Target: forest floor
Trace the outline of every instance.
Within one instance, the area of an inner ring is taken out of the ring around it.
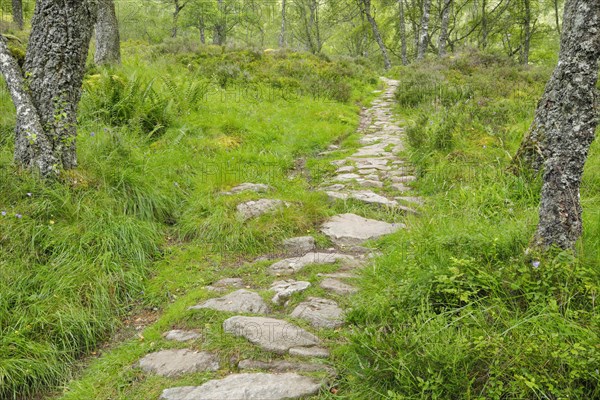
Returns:
[[[340,334],[349,295],[358,290],[352,285],[357,269],[368,268],[376,254],[373,249],[363,245],[400,229],[406,229],[404,214],[416,215],[422,199],[411,195],[410,183],[416,179],[409,164],[401,155],[404,149],[402,129],[394,119],[392,109],[398,81],[383,79],[386,88],[377,91],[378,98],[361,113],[358,146],[347,157],[335,158],[346,150],[334,144],[318,156],[335,157],[330,163],[336,167],[334,175],[324,175],[314,189],[325,193],[331,202],[356,202],[375,209],[385,220],[367,218],[351,213],[335,214],[320,225],[320,233],[330,240],[325,248],[311,235],[287,238],[274,252],[261,256],[254,262],[226,269],[209,284],[173,302],[164,315],[135,316],[136,335],[108,350],[85,372],[82,380],[73,382],[61,398],[184,399],[290,398],[322,394],[326,397],[337,392],[335,360],[330,358],[330,351],[344,341]],[[218,195],[235,197],[242,192],[253,193],[255,200],[240,200],[236,207],[241,219],[266,218],[296,204],[293,199],[281,200],[273,186],[256,182],[246,182]],[[135,347],[144,348],[143,356],[135,360]]]
[[[473,398],[598,398],[600,317],[596,299],[600,284],[600,145],[593,143],[581,189],[585,229],[575,255],[566,252],[538,255],[526,251],[536,225],[540,179],[506,173],[511,157],[531,122],[536,105],[551,71],[550,65],[523,66],[491,54],[468,52],[392,70],[380,80],[362,60],[334,59],[293,52],[260,52],[203,46],[191,49],[124,41],[122,66],[87,70],[81,104],[78,143],[79,167],[50,185],[13,169],[11,134],[15,120],[0,119],[0,210],[0,398],[113,399],[193,398],[199,390],[205,398],[240,397],[240,393],[283,397],[307,395],[319,398]],[[14,115],[9,98],[0,98],[0,114]]]

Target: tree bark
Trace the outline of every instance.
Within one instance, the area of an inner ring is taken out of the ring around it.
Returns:
[[[19,30],[22,30],[24,26],[23,9],[22,4],[22,0],[12,0],[12,17],[13,21],[17,26]]]
[[[205,44],[206,43],[205,32],[205,23],[204,16],[200,16],[198,19],[198,27],[197,25],[200,35],[200,40],[201,44]]]
[[[96,49],[94,57],[94,61],[97,65],[110,64],[117,64],[121,62],[119,29],[115,9],[114,0],[98,0],[98,15],[95,27]]]
[[[380,33],[377,23],[373,17],[371,13],[371,0],[360,0],[362,11],[366,17],[371,26],[373,34],[382,54],[385,69],[387,70],[391,68],[391,63],[389,58],[388,53]]]
[[[213,28],[213,44],[221,46],[225,44],[226,40],[227,31],[224,6],[224,0],[217,0],[218,10],[218,15],[215,24]]]
[[[281,26],[279,38],[279,47],[281,48],[285,47],[286,43],[285,37],[286,29],[286,0],[282,0],[281,11]]]
[[[487,4],[487,0],[482,0],[481,11],[481,33],[480,46],[483,50],[487,48],[487,44],[489,32],[488,23]]]
[[[173,16],[172,28],[171,33],[171,37],[175,38],[177,36],[178,30],[178,21],[180,13],[183,9],[186,6],[187,2],[182,3],[181,4],[179,0],[173,0],[174,7]]]
[[[431,0],[423,0],[423,12],[421,22],[421,30],[419,36],[419,42],[417,56],[417,60],[421,60],[425,57],[425,53],[427,48],[428,41],[429,27],[430,14]]]
[[[530,0],[524,0],[524,14],[523,25],[524,37],[522,55],[521,60],[523,65],[528,65],[529,61],[530,48],[531,36],[531,7]]]
[[[560,18],[559,11],[559,0],[554,0],[553,5],[554,5],[555,21],[556,28],[559,35],[561,34]]]
[[[38,0],[32,22],[32,30],[26,55],[23,75],[14,60],[7,51],[4,41],[0,46],[0,69],[6,81],[17,111],[15,146],[15,162],[20,166],[38,171],[42,176],[46,177],[58,174],[61,168],[70,169],[77,165],[75,141],[76,137],[76,116],[86,60],[93,28],[97,14],[96,2],[92,0]]]
[[[545,92],[538,105],[535,118],[528,136],[522,144],[527,150],[520,149],[520,157],[524,160],[529,160],[524,155],[529,154],[532,140],[536,145],[537,151],[532,153],[531,159],[539,158],[537,162],[543,165],[543,182],[539,214],[539,222],[534,241],[535,245],[543,249],[555,246],[564,249],[572,248],[582,232],[581,208],[579,194],[581,180],[584,166],[590,146],[593,141],[598,121],[598,111],[596,83],[598,76],[598,62],[600,58],[600,3],[596,0],[568,0],[565,9],[559,61],[546,87]]]
[[[404,0],[398,0],[399,10],[399,27],[401,46],[401,57],[403,66],[408,64],[407,49],[406,25],[405,21]]]
[[[448,36],[448,30],[450,10],[452,5],[452,0],[445,0],[442,12],[441,21],[441,26],[438,44],[438,53],[440,57],[444,57],[446,54],[446,47]]]

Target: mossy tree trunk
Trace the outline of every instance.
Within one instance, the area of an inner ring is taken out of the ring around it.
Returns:
[[[596,0],[568,0],[565,9],[559,61],[538,105],[534,121],[516,156],[516,163],[523,167],[543,170],[543,182],[539,215],[539,222],[534,242],[537,247],[544,249],[554,246],[564,249],[571,249],[582,233],[582,211],[579,192],[584,166],[590,146],[593,141],[598,121],[597,92],[595,88],[598,76],[598,63],[600,56],[600,3]]]
[[[93,28],[98,13],[95,0],[38,0],[32,22],[32,30],[29,41],[23,73],[9,52],[4,41],[0,38],[0,71],[5,79],[17,111],[15,146],[15,161],[18,165],[38,172],[45,177],[58,174],[61,169],[71,169],[77,165],[75,141],[76,137],[77,110],[88,50]]]
[[[22,30],[24,26],[23,8],[22,4],[22,0],[12,0],[12,16],[13,22],[17,25],[18,29]]]
[[[121,59],[120,48],[120,40],[118,24],[113,0],[98,0],[98,15],[95,27],[96,47],[94,58],[94,62],[99,65],[108,64],[119,64]]]

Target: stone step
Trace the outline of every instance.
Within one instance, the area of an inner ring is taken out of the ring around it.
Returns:
[[[219,361],[217,356],[208,352],[199,352],[187,349],[178,349],[174,350],[164,350],[148,354],[139,361],[138,365],[143,371],[167,377],[175,377],[183,374],[210,371],[217,371],[219,368]]]
[[[389,223],[382,221],[364,218],[355,214],[348,213],[334,216],[322,225],[321,232],[323,233],[339,246],[348,246],[359,245],[368,240],[375,239],[394,232],[405,227],[405,225],[400,223]]]
[[[305,330],[284,320],[264,317],[256,317],[236,316],[228,319],[223,322],[223,328],[226,333],[245,338],[253,344],[265,350],[280,354],[285,354],[292,348],[316,346],[319,342],[319,338]]]
[[[160,400],[221,400],[228,399],[232,400],[245,399],[277,400],[301,398],[316,394],[322,385],[311,378],[294,373],[275,374],[267,373],[241,373],[230,375],[222,379],[211,380],[199,386],[185,386],[166,389],[161,394]]]
[[[335,371],[330,367],[326,365],[313,363],[279,360],[262,361],[256,360],[243,360],[238,363],[238,369],[243,370],[262,370],[279,373],[288,372],[312,372],[325,371],[331,374]]]
[[[268,306],[264,301],[257,293],[245,289],[241,289],[222,297],[210,299],[196,306],[189,307],[190,310],[205,309],[209,309],[226,312],[242,313],[265,314],[271,312]]]
[[[288,258],[277,262],[270,266],[267,272],[272,275],[291,275],[312,264],[335,264],[338,260],[345,264],[354,264],[355,260],[354,257],[346,254],[336,253],[311,252],[299,257]]]
[[[344,321],[344,312],[335,301],[328,299],[313,297],[309,297],[306,301],[299,304],[290,315],[290,317],[303,319],[307,321],[313,326],[317,328],[327,328],[332,329],[343,325]]]

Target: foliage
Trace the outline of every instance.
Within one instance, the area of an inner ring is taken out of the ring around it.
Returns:
[[[598,218],[598,193],[593,184],[597,174],[598,146],[594,148],[585,177],[583,195],[586,235],[580,244],[577,257],[563,251],[542,256],[525,252],[535,227],[540,183],[507,174],[506,166],[533,116],[535,105],[549,71],[541,69],[522,69],[502,63],[480,64],[477,57],[457,56],[441,65],[423,64],[416,70],[407,68],[397,72],[410,84],[407,93],[398,93],[400,113],[413,121],[407,131],[410,157],[417,167],[420,178],[416,187],[428,198],[424,216],[411,222],[410,230],[386,239],[382,253],[374,268],[365,271],[358,296],[349,315],[348,346],[338,351],[337,358],[344,367],[340,393],[348,392],[352,398],[418,398],[437,399],[460,398],[484,399],[593,398],[600,396],[599,378],[600,352],[598,346],[600,323],[596,298],[600,289],[597,247]],[[437,89],[433,92],[426,84],[421,94],[418,89],[427,75],[434,77]],[[468,78],[468,96],[456,96],[459,90]]]
[[[0,364],[0,399],[24,399],[66,384],[80,358],[98,351],[102,343],[123,326],[119,323],[133,312],[147,314],[155,308],[166,307],[178,294],[193,290],[227,266],[269,250],[283,238],[301,229],[307,230],[326,213],[321,195],[309,194],[304,181],[287,179],[295,158],[309,156],[324,150],[329,143],[355,132],[357,122],[357,106],[327,99],[316,101],[310,94],[310,84],[298,79],[295,97],[274,96],[258,98],[248,91],[232,92],[233,83],[228,81],[226,93],[216,79],[203,72],[234,62],[251,71],[253,84],[270,87],[269,77],[287,77],[291,58],[310,72],[344,70],[345,85],[352,85],[351,98],[344,98],[344,102],[357,101],[373,90],[373,75],[364,67],[348,61],[332,62],[301,54],[264,55],[246,51],[210,52],[155,55],[158,50],[134,43],[126,43],[122,67],[88,70],[81,103],[78,143],[79,167],[54,182],[42,182],[12,166],[13,143],[9,138],[0,140],[0,193]],[[235,204],[253,195],[221,196],[217,199],[213,194],[248,180],[267,183],[280,188],[283,198],[303,205],[276,217],[243,223],[236,215]],[[14,111],[8,97],[1,97],[2,129],[8,136],[14,128]],[[78,398],[108,398],[117,378],[111,376],[108,386],[93,385],[105,393],[84,394]]]

